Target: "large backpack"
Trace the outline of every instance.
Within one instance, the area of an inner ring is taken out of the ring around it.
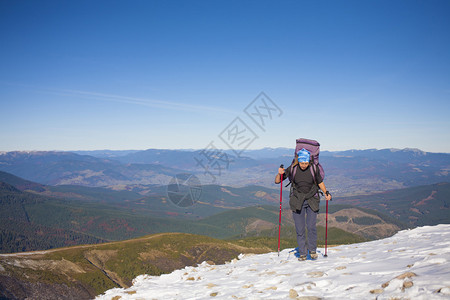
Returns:
[[[316,179],[318,171],[323,181],[325,174],[323,168],[319,162],[320,145],[317,141],[313,140],[305,139],[301,138],[296,140],[296,144],[295,153],[296,154],[303,148],[309,151],[311,155],[310,158],[311,172],[315,183],[318,184]],[[291,171],[291,175],[289,178],[292,183],[298,167],[298,164],[296,164]],[[295,158],[292,163],[292,165],[295,161]]]

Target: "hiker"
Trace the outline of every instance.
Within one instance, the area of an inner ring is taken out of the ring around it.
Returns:
[[[308,250],[312,260],[318,257],[316,252],[317,244],[317,238],[316,221],[319,210],[320,197],[319,192],[319,188],[324,194],[327,201],[331,200],[331,195],[326,188],[321,175],[317,170],[312,172],[310,168],[314,169],[310,162],[311,155],[309,151],[303,148],[295,154],[295,158],[292,164],[285,170],[281,165],[275,178],[275,184],[281,184],[281,174],[283,179],[290,178],[291,182],[290,197],[289,202],[295,224],[300,257],[299,260],[306,260]],[[305,230],[305,226],[308,232],[308,237],[306,242]],[[295,177],[293,175],[293,170],[296,165]],[[313,178],[313,172],[315,175]]]

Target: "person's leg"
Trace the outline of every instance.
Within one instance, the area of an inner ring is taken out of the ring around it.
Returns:
[[[306,210],[306,217],[307,237],[308,241],[307,245],[307,249],[310,253],[314,253],[316,252],[317,244],[317,231],[316,227],[317,215],[318,213],[313,211],[309,206],[305,209],[304,207],[302,210]]]
[[[305,230],[306,226],[305,221],[305,211],[304,207],[301,211],[293,211],[293,218],[295,225],[297,237],[297,242],[299,249],[299,254],[302,255],[306,255],[307,253],[305,237]]]

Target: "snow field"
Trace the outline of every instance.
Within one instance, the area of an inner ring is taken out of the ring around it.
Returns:
[[[298,261],[291,249],[282,250],[279,256],[275,253],[256,255],[240,255],[239,258],[223,265],[210,265],[205,262],[195,267],[189,267],[161,276],[140,275],[134,279],[133,286],[127,289],[116,288],[107,291],[95,299],[272,299],[427,299],[450,299],[450,225],[437,225],[402,231],[390,238],[364,243],[340,246],[328,249],[328,257],[323,257],[324,249],[319,249],[319,258],[315,261]]]

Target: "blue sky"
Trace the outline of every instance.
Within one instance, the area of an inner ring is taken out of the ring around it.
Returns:
[[[233,148],[294,147],[296,138],[303,137],[318,140],[326,151],[375,148],[419,148],[425,151],[450,153],[450,17],[450,1],[219,1],[22,1],[0,0],[0,151],[27,150],[67,150],[177,148],[203,149],[209,145],[222,149]]]

